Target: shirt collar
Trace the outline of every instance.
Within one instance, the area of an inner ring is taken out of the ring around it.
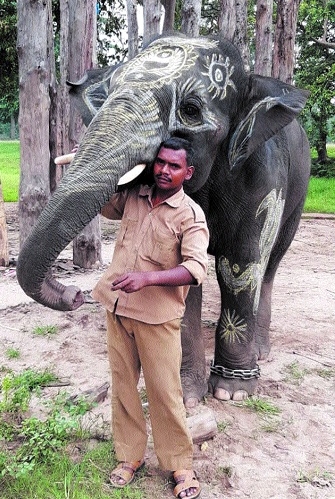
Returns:
[[[170,197],[165,200],[162,204],[165,203],[171,206],[172,207],[179,207],[185,195],[184,191],[182,187],[179,191]],[[151,203],[151,201],[153,193],[154,186],[143,185],[140,187],[139,196],[146,197],[148,197],[149,202]]]

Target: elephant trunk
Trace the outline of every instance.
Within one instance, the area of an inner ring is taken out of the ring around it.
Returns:
[[[108,99],[91,124],[81,144],[73,162],[25,242],[20,252],[17,265],[17,278],[25,293],[39,303],[57,310],[74,310],[84,303],[84,295],[79,288],[72,286],[65,286],[52,277],[51,268],[59,254],[101,210],[116,189],[118,179],[138,163],[149,163],[153,161],[160,143],[164,139],[158,114],[155,110],[153,99],[147,94],[141,98],[147,101],[147,113],[141,115],[129,106],[129,94],[126,101],[121,99],[111,104]]]

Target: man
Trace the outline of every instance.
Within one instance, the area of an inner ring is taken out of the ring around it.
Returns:
[[[184,193],[183,183],[191,178],[194,171],[191,146],[185,139],[172,138],[161,145],[153,166],[154,186],[139,186],[114,195],[101,211],[102,215],[112,219],[122,219],[111,265],[93,290],[92,296],[107,308],[107,340],[109,359],[112,376],[112,430],[117,459],[121,462],[109,477],[113,487],[123,487],[129,484],[143,464],[147,441],[146,423],[137,387],[142,367],[147,393],[155,451],[161,468],[173,471],[176,486],[174,490],[175,497],[197,498],[200,493],[200,486],[193,470],[193,444],[187,425],[180,377],[181,357],[180,323],[185,309],[185,301],[190,285],[199,285],[205,277],[207,269],[208,230],[202,209]]]

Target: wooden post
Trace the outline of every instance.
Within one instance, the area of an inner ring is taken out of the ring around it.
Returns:
[[[6,219],[4,203],[2,191],[1,182],[0,183],[0,266],[5,267],[9,265],[9,258],[8,241],[8,237]]]

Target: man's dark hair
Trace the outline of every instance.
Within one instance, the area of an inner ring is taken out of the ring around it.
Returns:
[[[165,141],[161,143],[160,148],[164,147],[164,148],[176,150],[184,149],[186,153],[186,159],[188,166],[194,165],[194,151],[192,146],[190,142],[187,140],[180,137],[171,137]]]

